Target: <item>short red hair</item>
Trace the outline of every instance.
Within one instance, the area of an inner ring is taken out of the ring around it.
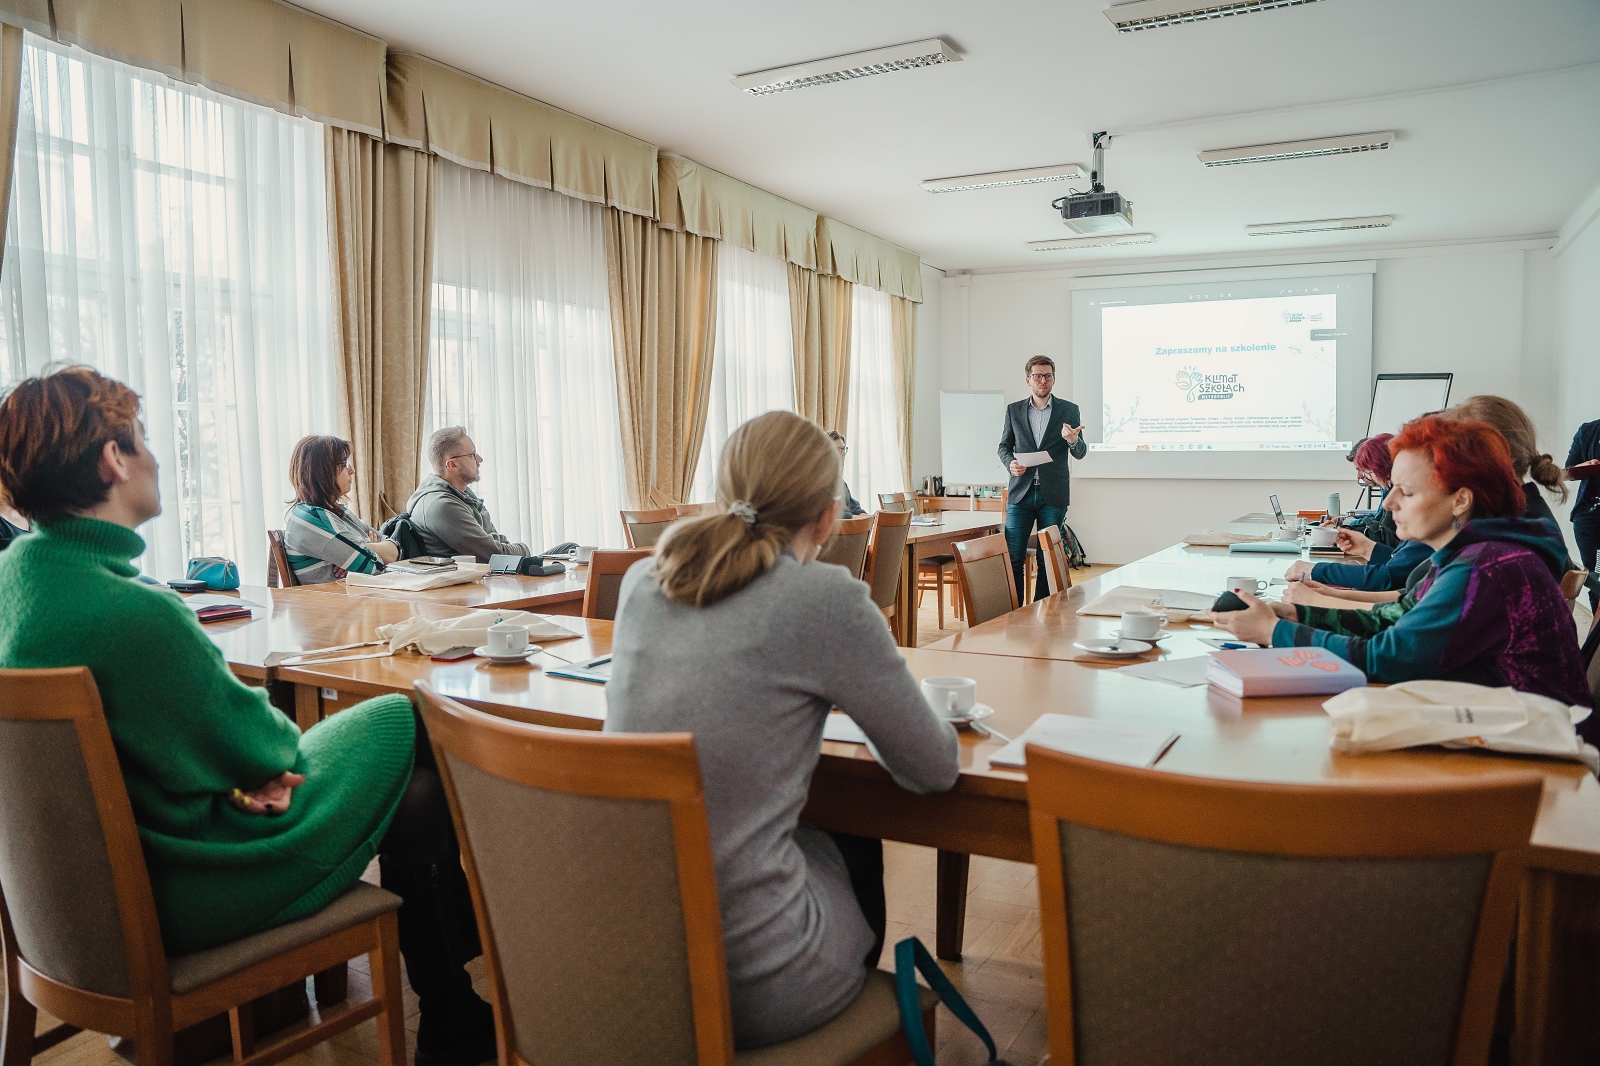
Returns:
[[[1430,415],[1419,418],[1405,425],[1388,447],[1392,458],[1404,451],[1415,450],[1427,454],[1434,466],[1436,478],[1449,493],[1465,488],[1473,492],[1472,519],[1522,516],[1526,506],[1526,498],[1514,471],[1509,447],[1502,433],[1485,422],[1473,420],[1449,420]]]
[[[133,453],[140,399],[129,387],[86,366],[74,365],[18,382],[0,401],[0,486],[21,515],[47,525],[104,502],[110,490],[99,474],[99,459],[106,443],[114,440],[125,453]]]

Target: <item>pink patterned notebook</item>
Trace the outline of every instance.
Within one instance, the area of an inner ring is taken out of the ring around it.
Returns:
[[[1208,683],[1240,697],[1310,695],[1330,695],[1368,684],[1364,672],[1328,650],[1314,647],[1219,651],[1214,653],[1207,674]]]

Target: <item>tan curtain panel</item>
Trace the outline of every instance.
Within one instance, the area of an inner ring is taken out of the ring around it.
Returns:
[[[894,378],[896,395],[896,417],[901,447],[904,483],[909,491],[912,485],[912,439],[914,424],[917,312],[917,304],[892,294],[890,298]]]
[[[374,525],[403,510],[420,476],[427,371],[437,162],[432,156],[354,132],[327,126],[325,148],[335,359],[341,426],[352,445],[356,476],[356,511]]]
[[[847,426],[852,305],[849,283],[838,277],[820,275],[811,270],[790,263],[789,270],[789,290],[793,344],[796,411],[828,431],[844,432]]]
[[[105,56],[211,88],[219,92],[289,113],[377,136],[382,133],[386,46],[381,40],[278,0],[54,0],[55,38]]]
[[[661,225],[669,229],[684,229],[695,234],[719,239],[814,270],[817,265],[816,242],[817,216],[814,211],[674,154],[662,152],[659,159],[658,174]]]
[[[855,284],[863,285],[919,303],[923,300],[919,256],[865,232],[825,216],[818,216],[818,273],[835,275]]]
[[[0,209],[5,212],[0,218],[0,247],[4,246],[5,233],[8,222],[10,197],[13,178],[20,96],[20,81],[23,28],[8,21],[0,29],[0,138],[4,138],[0,145],[5,153],[4,167],[0,172]]]
[[[665,230],[656,221],[612,208],[606,216],[606,245],[610,302],[624,463],[630,504],[636,508],[657,508],[685,502],[691,488],[706,426],[716,318],[716,241],[683,231]]]
[[[459,164],[651,218],[656,217],[656,146],[414,54],[394,51],[387,58],[386,128],[388,140],[437,154]]]

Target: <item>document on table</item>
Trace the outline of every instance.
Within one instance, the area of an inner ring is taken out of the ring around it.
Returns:
[[[1153,766],[1180,735],[1160,727],[1107,721],[1070,715],[1044,714],[1016,739],[989,757],[991,765],[1025,767],[1025,746],[1030,743],[1091,759],[1144,768]]]
[[[1210,661],[1209,654],[1195,657],[1176,659],[1162,659],[1146,662],[1123,668],[1121,674],[1163,682],[1180,687],[1197,687],[1207,684],[1206,674]]]
[[[1014,453],[1014,459],[1025,467],[1033,467],[1049,463],[1054,460],[1047,450],[1031,452]]]
[[[823,740],[864,744],[868,741],[863,731],[848,715],[841,713],[830,713],[825,720]]]

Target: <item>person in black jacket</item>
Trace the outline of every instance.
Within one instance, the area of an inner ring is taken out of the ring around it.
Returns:
[[[1075,403],[1052,396],[1056,366],[1051,358],[1041,355],[1030,358],[1024,366],[1029,396],[1008,406],[997,454],[1009,473],[1005,534],[1019,602],[1025,598],[1023,575],[1029,539],[1035,527],[1063,526],[1070,499],[1068,456],[1082,460],[1087,452],[1079,408]],[[1016,458],[1020,453],[1049,452],[1050,462],[1027,467]],[[1038,572],[1035,600],[1050,595],[1044,566]]]
[[[848,484],[841,479],[844,496],[841,518],[852,518],[864,515],[866,511],[851,493]],[[831,431],[827,434],[833,442],[840,459],[841,467],[848,452],[848,448],[845,438],[836,431]]]
[[[1571,519],[1582,566],[1590,573],[1588,584],[1591,609],[1600,609],[1600,573],[1596,572],[1597,556],[1600,552],[1600,419],[1583,424],[1574,436],[1565,465],[1570,470],[1580,468],[1574,476],[1578,481],[1578,491],[1571,513]]]

